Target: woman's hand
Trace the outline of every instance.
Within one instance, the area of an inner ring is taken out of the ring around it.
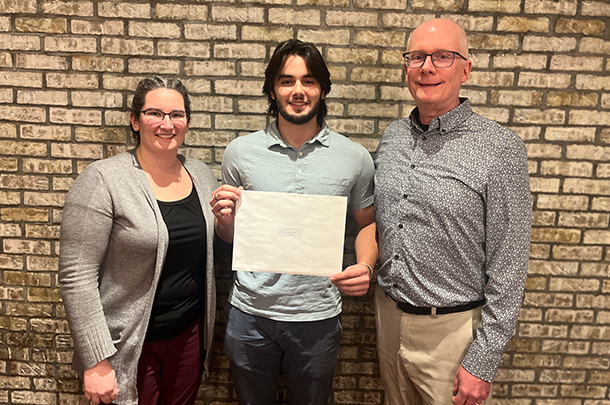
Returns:
[[[233,229],[235,214],[235,209],[236,203],[239,199],[243,190],[243,186],[238,188],[228,185],[223,185],[213,191],[213,196],[209,203],[216,218],[215,225],[216,233],[225,241],[232,244],[233,238]]]
[[[111,404],[118,396],[119,391],[116,378],[115,371],[107,359],[106,358],[84,372],[83,383],[83,389],[86,399],[95,405],[102,404]]]

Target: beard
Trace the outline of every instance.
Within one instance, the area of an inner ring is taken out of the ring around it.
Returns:
[[[310,112],[304,115],[296,115],[290,114],[286,111],[286,107],[282,108],[276,100],[276,106],[280,115],[287,121],[290,123],[297,125],[305,124],[315,117],[316,117],[319,111],[322,100],[321,97],[311,109]]]

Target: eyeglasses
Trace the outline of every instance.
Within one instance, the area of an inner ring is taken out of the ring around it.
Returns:
[[[438,68],[448,68],[453,65],[456,55],[467,61],[467,58],[457,52],[451,51],[438,51],[431,54],[427,54],[423,52],[407,52],[403,54],[405,65],[410,68],[418,68],[424,65],[426,58],[430,56],[433,65]]]
[[[168,113],[162,111],[154,108],[150,108],[142,111],[141,112],[147,119],[149,123],[155,124],[159,124],[164,120],[166,115],[169,117],[173,125],[183,125],[186,123],[187,115],[185,111],[179,110],[175,110]]]

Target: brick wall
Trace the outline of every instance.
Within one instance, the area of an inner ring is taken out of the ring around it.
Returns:
[[[225,146],[236,136],[265,127],[269,120],[264,114],[267,104],[261,93],[265,63],[276,42],[292,37],[317,43],[329,65],[333,78],[328,124],[373,152],[382,133],[392,120],[408,115],[414,104],[405,87],[401,56],[409,32],[421,22],[434,17],[446,17],[462,23],[469,35],[474,69],[463,90],[478,112],[516,130],[527,143],[534,212],[530,270],[520,322],[493,387],[497,405],[610,405],[610,359],[610,230],[610,2],[606,0],[261,0],[196,1],[0,0],[0,404],[78,404],[79,383],[70,369],[71,341],[57,282],[58,233],[65,193],[78,173],[91,161],[119,153],[130,147],[127,107],[138,79],[154,73],[179,76],[192,93],[194,114],[183,152],[207,162],[217,173]],[[370,296],[345,300],[343,340],[332,399],[335,404],[382,404],[383,398],[376,359],[373,304]],[[220,309],[211,380],[200,389],[200,404],[235,401],[227,361],[221,351],[223,315]],[[221,307],[231,280],[225,275],[219,278]]]

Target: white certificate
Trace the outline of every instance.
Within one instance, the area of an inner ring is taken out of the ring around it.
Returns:
[[[244,191],[236,209],[232,270],[245,271],[286,273],[326,276],[342,271],[343,249],[347,203],[347,197],[294,194],[253,191]]]

